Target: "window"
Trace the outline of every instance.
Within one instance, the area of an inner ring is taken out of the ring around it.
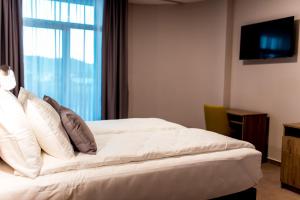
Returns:
[[[103,0],[23,0],[23,18],[24,74],[25,88],[31,91],[41,98],[45,95],[51,96],[63,105],[70,108],[76,112],[85,120],[99,120],[101,117],[101,57],[102,35]]]

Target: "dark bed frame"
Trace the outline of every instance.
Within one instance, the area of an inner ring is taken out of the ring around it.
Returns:
[[[214,200],[256,200],[256,188],[250,188],[244,191],[233,194],[232,194],[225,196],[213,199]]]

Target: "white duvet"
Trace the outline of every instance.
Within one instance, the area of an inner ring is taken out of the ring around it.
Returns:
[[[93,121],[87,122],[87,124],[93,133],[97,135],[98,134],[118,134],[128,132],[152,131],[161,130],[172,130],[176,129],[185,128],[185,127],[176,123],[170,122],[162,119],[156,118],[129,118],[129,119],[107,120],[97,121]]]
[[[103,166],[125,164],[125,163],[150,160],[178,156],[199,154],[243,148],[254,148],[253,145],[247,142],[238,140],[215,133],[199,129],[191,129],[159,119],[129,119],[127,120],[117,120],[122,123],[115,123],[115,120],[88,123],[95,137],[98,147],[98,151],[96,155],[78,154],[73,158],[68,160],[63,160],[57,159],[46,154],[43,154],[43,166],[41,170],[41,175],[72,170],[92,168]]]

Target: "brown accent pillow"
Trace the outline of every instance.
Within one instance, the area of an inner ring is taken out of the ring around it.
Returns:
[[[48,96],[44,95],[43,100],[50,104],[57,112],[60,116],[60,108],[61,108],[60,104],[58,104],[55,100]]]
[[[48,96],[44,96],[44,100],[48,103],[57,111],[61,118],[62,123],[69,137],[72,142],[74,149],[79,151],[83,153],[92,154],[96,154],[97,150],[97,145],[95,141],[94,137],[92,133],[82,118],[79,116],[74,112],[72,110],[58,104],[55,100]]]

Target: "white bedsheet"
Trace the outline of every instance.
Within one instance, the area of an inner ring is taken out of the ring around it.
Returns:
[[[0,199],[10,200],[19,199],[73,199],[128,200],[169,199],[173,200],[194,199],[209,199],[241,191],[256,185],[261,176],[260,164],[261,160],[261,153],[255,150],[251,144],[198,129],[188,129],[182,126],[159,119],[127,119],[117,123],[111,120],[107,121],[88,123],[96,137],[99,151],[96,156],[79,154],[72,160],[60,160],[44,154],[44,163],[42,169],[42,175],[34,179],[14,176],[12,170],[5,163],[0,164]],[[104,126],[98,127],[99,122]],[[139,125],[133,126],[137,121]]]
[[[261,161],[261,154],[257,151],[253,149],[245,148],[197,155],[177,157],[119,165],[79,170],[75,170],[42,176],[32,179],[22,177],[14,176],[12,170],[6,165],[0,163],[0,200],[14,200],[18,199],[27,200],[31,200],[35,199],[40,200],[48,199],[57,200],[67,199],[82,200],[187,200],[185,199],[193,200],[210,199],[245,190],[256,185],[261,177],[260,163]]]

